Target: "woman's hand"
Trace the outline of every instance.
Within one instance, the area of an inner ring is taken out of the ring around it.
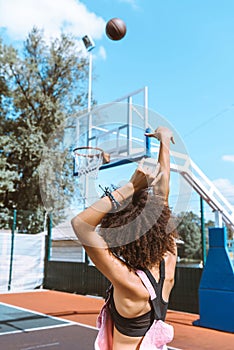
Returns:
[[[134,188],[134,192],[138,192],[139,191],[155,185],[161,178],[162,174],[162,172],[160,172],[160,165],[158,162],[155,168],[144,166],[143,162],[144,163],[145,159],[143,158],[140,162],[137,169],[135,171],[130,180]]]
[[[175,144],[174,137],[173,139],[173,134],[171,130],[165,127],[161,126],[160,126],[152,133],[145,133],[146,136],[150,137],[154,137],[160,141],[161,142],[168,141],[168,140]]]

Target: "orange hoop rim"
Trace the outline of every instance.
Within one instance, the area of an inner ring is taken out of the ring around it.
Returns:
[[[86,146],[82,146],[80,147],[75,147],[77,148],[73,149],[73,153],[78,156],[91,157],[95,156],[95,154],[90,155],[90,154],[85,155],[85,154],[77,152],[77,151],[82,150],[88,149],[95,150],[101,152],[102,157],[104,153],[103,149],[102,149],[98,147]]]

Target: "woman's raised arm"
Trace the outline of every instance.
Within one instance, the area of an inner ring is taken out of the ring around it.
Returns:
[[[174,141],[173,134],[171,130],[165,127],[161,126],[156,129],[153,133],[146,133],[145,135],[149,137],[154,137],[160,141],[160,146],[159,150],[158,161],[160,164],[160,171],[164,174],[162,174],[161,178],[154,187],[154,192],[155,194],[163,197],[165,201],[165,204],[168,204],[168,199],[170,187],[169,188],[170,178],[170,142],[175,143]]]

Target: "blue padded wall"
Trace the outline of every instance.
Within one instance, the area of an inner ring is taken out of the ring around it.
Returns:
[[[194,322],[194,325],[230,332],[234,332],[234,268],[228,253],[227,244],[227,233],[225,228],[209,228],[209,249],[205,267],[204,266],[199,288],[199,307],[200,319]]]

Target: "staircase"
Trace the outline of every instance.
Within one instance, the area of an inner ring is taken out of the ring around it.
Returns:
[[[171,171],[178,172],[189,184],[205,201],[213,210],[221,215],[223,221],[226,225],[230,225],[233,230],[234,228],[234,208],[209,179],[191,159],[187,155],[176,152],[171,151]],[[156,161],[152,158],[148,158],[147,162],[151,163]],[[157,153],[158,146],[154,147],[154,149]]]

